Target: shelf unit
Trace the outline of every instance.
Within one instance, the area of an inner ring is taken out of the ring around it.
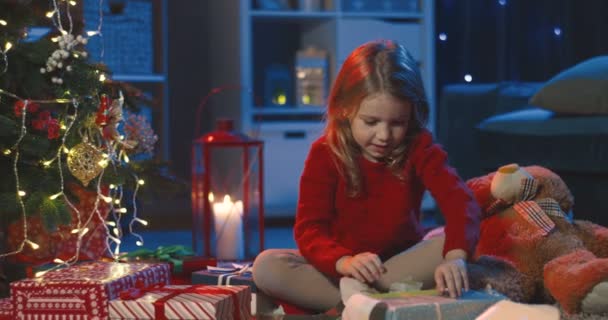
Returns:
[[[145,106],[150,108],[152,126],[159,139],[156,153],[156,157],[164,161],[169,160],[170,141],[169,128],[169,96],[168,73],[168,15],[167,0],[144,0],[149,4],[152,11],[148,13],[151,17],[150,25],[145,29],[150,31],[152,56],[151,68],[150,72],[145,71],[132,73],[114,69],[110,65],[110,70],[114,72],[111,77],[112,80],[126,82],[151,95],[157,103],[152,106]],[[119,38],[124,35],[115,30],[120,30],[138,32],[123,26],[111,26],[118,29],[111,31],[98,41],[108,41],[115,45],[120,42],[122,48],[137,52],[137,48],[132,48],[133,44]],[[119,24],[121,20],[133,24],[134,17],[127,15],[133,12],[110,15],[108,4],[104,3],[102,8],[105,20],[111,17],[117,21],[110,21]],[[84,10],[93,10],[95,19],[91,19],[87,26],[91,30],[97,26],[97,18],[99,2],[94,0],[88,0],[83,4],[88,8]],[[125,8],[129,8],[129,3],[125,3]]]
[[[293,71],[296,51],[312,46],[325,50],[328,54],[328,91],[343,61],[354,48],[367,41],[382,38],[396,40],[405,46],[419,63],[431,108],[429,128],[434,129],[435,81],[434,0],[418,0],[416,4],[418,9],[409,11],[348,11],[348,0],[324,0],[322,9],[317,11],[287,10],[266,10],[259,7],[261,0],[234,0],[219,4],[210,4],[210,9],[217,17],[212,20],[214,30],[222,30],[221,34],[209,37],[213,48],[218,51],[216,58],[221,60],[222,67],[218,67],[220,61],[211,61],[212,81],[217,86],[238,83],[245,88],[250,88],[255,94],[240,94],[225,108],[224,113],[238,120],[243,132],[257,136],[265,141],[265,200],[267,217],[290,217],[295,213],[300,175],[310,144],[323,132],[324,107],[295,106],[293,97],[288,97],[288,102],[284,107],[265,105],[259,99],[264,90],[264,77],[266,68],[273,64],[281,64]],[[367,0],[378,4],[379,0]],[[239,12],[234,12],[236,5]]]

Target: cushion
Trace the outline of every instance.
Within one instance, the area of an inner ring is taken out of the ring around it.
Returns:
[[[608,115],[608,56],[600,56],[585,61],[578,64],[561,72],[548,81],[530,100],[530,104],[536,106],[559,113],[570,114],[582,114],[586,115],[599,114],[603,114]]]
[[[479,145],[482,164],[485,169],[494,169],[505,163],[516,162],[522,165],[536,164],[572,172],[601,173],[608,173],[608,116],[565,116],[543,109],[536,108],[525,110],[521,110],[494,116],[485,120],[478,125],[476,135]]]

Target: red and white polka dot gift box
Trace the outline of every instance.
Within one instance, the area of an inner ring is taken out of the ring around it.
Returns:
[[[22,280],[11,283],[11,297],[14,308],[14,317],[20,319],[47,319],[100,320],[108,318],[108,308],[109,300],[117,298],[122,291],[141,285],[168,284],[170,279],[170,270],[168,264],[127,263],[107,262],[87,262],[56,270],[50,271],[40,277]]]
[[[14,319],[13,314],[13,307],[10,298],[6,298],[4,299],[0,299],[0,320],[12,320]]]

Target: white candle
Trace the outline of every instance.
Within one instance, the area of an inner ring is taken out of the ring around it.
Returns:
[[[244,258],[243,233],[242,224],[243,204],[241,200],[233,202],[229,195],[225,195],[223,202],[219,202],[213,203],[213,209],[216,239],[216,258],[224,260],[239,260]]]

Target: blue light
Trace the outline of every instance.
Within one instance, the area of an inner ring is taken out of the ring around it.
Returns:
[[[443,33],[440,33],[438,37],[440,39],[438,40],[445,41],[447,40],[447,34],[442,32]]]
[[[556,36],[560,36],[562,32],[561,28],[559,27],[555,27],[553,31]]]
[[[507,0],[498,0],[498,3],[502,6],[506,6],[507,2]]]

